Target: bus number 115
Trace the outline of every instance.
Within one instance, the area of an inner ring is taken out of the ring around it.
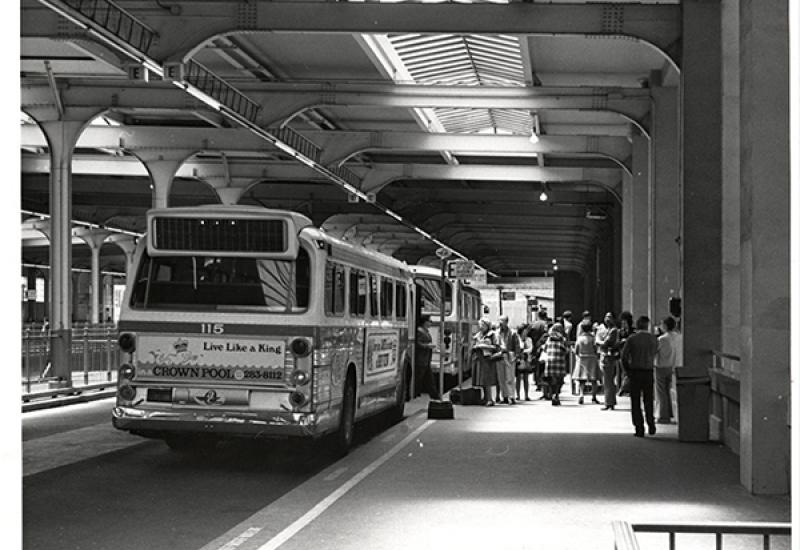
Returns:
[[[201,323],[201,334],[224,334],[224,325],[221,323],[214,323],[216,324],[208,323]]]

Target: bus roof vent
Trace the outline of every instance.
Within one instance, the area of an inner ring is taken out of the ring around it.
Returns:
[[[294,257],[296,253],[296,241],[286,218],[259,219],[216,216],[162,216],[156,215],[151,218],[149,237],[150,253],[175,254],[254,255],[267,255],[273,257]]]

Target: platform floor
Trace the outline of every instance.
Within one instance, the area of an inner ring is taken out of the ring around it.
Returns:
[[[454,420],[427,420],[427,398],[419,398],[408,404],[406,420],[357,448],[344,458],[210,543],[201,550],[304,550],[311,548],[388,550],[393,549],[507,550],[516,549],[614,549],[611,522],[790,521],[790,497],[753,497],[739,484],[738,457],[718,443],[686,443],[677,441],[677,425],[660,425],[655,437],[633,438],[628,399],[622,398],[616,411],[601,411],[601,405],[576,405],[577,397],[562,394],[564,406],[554,407],[545,401],[523,402],[515,406],[475,407],[456,406]],[[678,535],[678,549],[714,549],[713,535]],[[759,539],[725,536],[725,549],[761,548]],[[642,549],[668,549],[666,535],[638,535]],[[775,539],[772,548],[790,548],[790,540]]]

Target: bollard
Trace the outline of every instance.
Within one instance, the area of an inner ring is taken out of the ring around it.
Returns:
[[[25,364],[26,386],[26,393],[31,393],[31,386],[30,365],[31,361],[30,352],[30,329],[29,327],[25,329],[25,334],[24,338],[25,344]]]
[[[111,328],[107,326],[105,330],[106,330],[106,336],[105,340],[106,348],[106,361],[107,381],[111,381],[112,361]]]
[[[83,337],[83,362],[84,384],[87,385],[89,384],[89,357],[88,334],[88,327],[84,326]]]

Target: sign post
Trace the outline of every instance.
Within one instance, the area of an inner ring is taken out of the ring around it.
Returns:
[[[466,280],[471,280],[475,277],[476,271],[475,262],[470,260],[453,260],[448,263],[448,277],[451,279],[457,279],[460,286]],[[453,353],[457,353],[458,365],[458,387],[461,388],[463,383],[464,355],[462,346],[463,344],[461,331],[462,329],[461,322],[457,322],[455,336],[451,349]],[[458,319],[464,313],[456,309],[461,307],[461,303],[454,298],[452,306]]]
[[[436,255],[441,261],[440,286],[440,317],[439,340],[439,390],[442,397],[444,390],[444,361],[445,353],[444,344],[445,314],[446,300],[445,302],[447,267],[447,258],[452,254],[449,249],[443,247],[436,250]],[[428,418],[446,419],[450,419],[454,418],[452,402],[442,399],[440,403],[430,401],[428,411]]]

